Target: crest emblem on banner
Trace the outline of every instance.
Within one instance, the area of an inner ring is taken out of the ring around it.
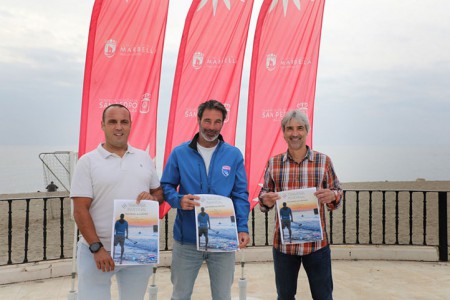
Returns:
[[[230,116],[231,104],[227,103],[224,103],[224,107],[225,107],[227,111],[227,115],[224,121],[224,123],[227,123],[229,120]]]
[[[203,63],[204,58],[204,54],[201,52],[195,52],[193,56],[192,64],[193,68],[197,70],[200,69]]]
[[[266,67],[268,71],[273,71],[275,69],[276,65],[276,55],[273,53],[271,53],[266,56]]]
[[[104,53],[106,57],[110,58],[114,56],[116,49],[117,44],[115,40],[111,39],[107,41],[104,48]]]
[[[140,105],[140,113],[148,113],[150,110],[150,93],[145,93],[142,97]]]
[[[222,166],[222,174],[226,177],[228,177],[230,173],[231,169],[231,167],[229,166]]]
[[[298,104],[297,102],[296,108],[306,114],[308,113],[308,102],[299,102]]]

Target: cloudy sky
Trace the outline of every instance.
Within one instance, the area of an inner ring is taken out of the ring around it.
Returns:
[[[315,110],[314,149],[331,155],[341,181],[410,180],[425,178],[431,180],[450,180],[450,24],[450,0],[419,1],[415,0],[343,0],[335,1],[327,0],[325,8],[319,63]],[[0,99],[3,124],[0,128],[0,147],[46,145],[51,150],[77,150],[84,64],[89,23],[94,0],[7,0],[0,3]],[[190,4],[189,0],[171,0],[167,27],[160,96],[158,139],[163,146],[176,57],[185,17]],[[250,52],[247,50],[242,87],[239,126],[244,127],[245,121]],[[255,23],[262,0],[255,1],[247,49],[251,47]],[[160,169],[164,148],[159,146],[157,161]],[[244,136],[239,136],[236,145],[244,150]]]

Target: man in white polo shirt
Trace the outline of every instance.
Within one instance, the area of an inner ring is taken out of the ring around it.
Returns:
[[[114,199],[135,199],[139,202],[144,199],[148,199],[163,202],[163,195],[153,161],[147,153],[128,145],[128,138],[131,127],[131,115],[127,108],[119,104],[113,104],[104,109],[101,125],[105,135],[105,142],[101,144],[94,150],[82,156],[77,164],[72,183],[70,195],[74,204],[74,217],[82,236],[78,245],[78,299],[110,299],[111,276],[116,275],[120,295],[120,299],[143,299],[152,269],[148,266],[115,266],[110,253]]]

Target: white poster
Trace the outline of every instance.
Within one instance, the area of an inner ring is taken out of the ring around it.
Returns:
[[[114,202],[114,213],[112,223],[112,231],[111,254],[116,265],[136,265],[155,264],[159,263],[159,202],[150,200],[142,200],[138,205],[135,200],[116,199]]]
[[[223,196],[206,194],[199,194],[200,200],[199,199],[200,205],[195,207],[197,240],[197,249],[200,251],[222,252],[237,251],[239,246],[235,213],[233,204],[231,199]]]
[[[314,242],[322,240],[322,230],[319,206],[317,197],[313,194],[316,192],[316,188],[308,188],[304,189],[300,189],[278,192],[278,194],[281,198],[277,200],[276,205],[279,223],[281,240],[282,244],[292,244],[310,242]]]

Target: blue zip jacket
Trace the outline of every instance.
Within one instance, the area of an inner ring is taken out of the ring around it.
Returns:
[[[219,142],[212,156],[208,174],[206,172],[206,167],[203,159],[197,148],[197,142],[199,135],[197,132],[192,141],[184,143],[174,148],[169,157],[163,172],[161,180],[161,185],[164,192],[165,199],[172,207],[177,209],[176,219],[174,225],[174,239],[181,243],[196,244],[195,210],[181,210],[180,201],[183,196],[187,194],[213,194],[228,197],[232,199],[236,215],[237,227],[238,232],[244,232],[248,233],[248,217],[250,206],[248,199],[247,178],[243,161],[243,157],[239,149],[224,142],[221,134],[219,137]]]

